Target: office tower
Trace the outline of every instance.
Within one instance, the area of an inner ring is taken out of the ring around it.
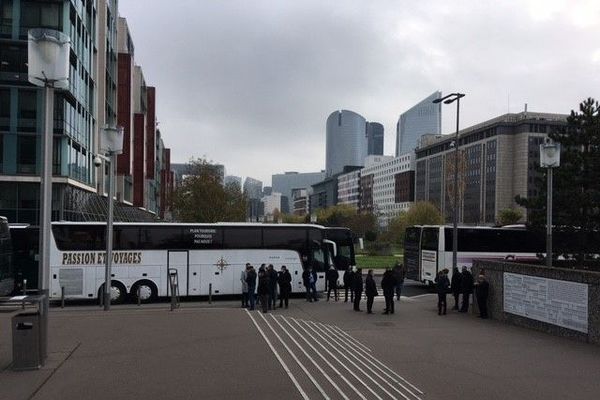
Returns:
[[[427,134],[432,134],[437,135],[441,133],[441,103],[435,104],[431,102],[436,99],[441,98],[441,91],[436,91],[400,115],[397,125],[396,150],[396,156],[414,151],[417,146],[422,135]]]
[[[326,126],[326,176],[329,177],[339,173],[343,172],[345,166],[362,166],[365,158],[368,152],[368,144],[366,132],[366,120],[360,115],[354,112],[346,110],[332,112],[327,119]]]
[[[249,199],[256,199],[260,200],[262,197],[262,181],[250,177],[246,177],[243,187],[243,191]]]
[[[368,155],[383,155],[384,147],[384,128],[382,124],[375,122],[367,122],[366,129],[367,138],[368,142]]]
[[[325,171],[317,172],[300,173],[292,171],[289,171],[282,174],[276,174],[272,175],[272,188],[273,192],[277,192],[282,194],[282,207],[281,211],[284,213],[291,213],[294,208],[292,191],[295,189],[305,189],[318,182],[322,181],[325,177]]]
[[[540,173],[536,166],[539,162],[539,146],[552,130],[565,128],[567,115],[543,113],[522,112],[506,114],[464,129],[459,132],[461,145],[459,149],[459,195],[458,214],[460,223],[473,224],[495,224],[498,219],[499,212],[507,208],[518,207],[514,200],[517,195],[529,198],[538,195],[540,188],[537,184]],[[415,193],[416,201],[429,201],[439,209],[448,221],[452,220],[452,206],[448,192],[448,187],[453,185],[453,163],[455,149],[449,145],[456,139],[454,133],[431,139],[416,150]]]

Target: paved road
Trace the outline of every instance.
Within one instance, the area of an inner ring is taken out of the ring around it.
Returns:
[[[480,320],[471,315],[452,313],[444,317],[436,316],[435,295],[422,294],[397,301],[396,315],[381,315],[384,300],[376,299],[374,315],[353,312],[349,304],[341,302],[308,303],[302,299],[294,299],[288,310],[277,310],[266,315],[237,308],[238,301],[207,303],[183,303],[182,308],[170,313],[166,304],[115,307],[108,313],[99,310],[97,306],[81,306],[52,310],[50,317],[50,357],[46,367],[38,371],[17,373],[7,369],[10,362],[10,314],[0,313],[0,399],[124,399],[139,398],[162,399],[304,399],[481,399],[595,399],[600,391],[600,347],[581,343],[491,321]]]

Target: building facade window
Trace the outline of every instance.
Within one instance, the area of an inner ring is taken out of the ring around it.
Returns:
[[[37,105],[37,92],[28,90],[20,90],[18,97],[18,130],[24,132],[36,132]]]
[[[25,1],[21,3],[21,18],[20,23],[21,29],[20,36],[26,36],[29,28],[45,28],[58,30],[62,30],[62,3],[58,2],[38,1]]]
[[[17,139],[17,173],[26,174],[34,174],[36,171],[36,166],[37,140],[36,136],[26,135],[19,135]]]

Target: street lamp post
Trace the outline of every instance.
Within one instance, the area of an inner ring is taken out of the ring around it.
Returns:
[[[439,103],[443,101],[446,104],[452,104],[455,100],[457,105],[456,112],[456,130],[454,144],[454,175],[453,179],[454,189],[453,222],[453,251],[452,268],[457,267],[458,227],[458,168],[459,164],[458,160],[459,154],[459,128],[460,106],[460,99],[465,96],[465,94],[459,93],[452,93],[441,98],[433,100],[433,103]]]
[[[116,156],[122,152],[123,142],[123,127],[110,127],[103,128],[103,131],[101,151],[105,153],[110,164],[108,182],[108,210],[106,232],[106,246],[105,269],[105,279],[103,295],[103,301],[104,311],[109,311],[110,309],[112,284],[111,286],[111,277],[113,241],[114,199],[115,174],[116,162]]]
[[[551,268],[552,264],[552,257],[553,253],[552,246],[552,197],[553,175],[553,168],[556,168],[560,166],[560,144],[555,142],[548,138],[540,146],[540,166],[547,169],[547,216],[546,239],[546,265]]]
[[[28,81],[36,86],[43,87],[45,92],[44,127],[41,134],[42,152],[40,186],[39,225],[40,229],[39,246],[38,286],[41,294],[45,296],[40,310],[41,318],[40,340],[42,364],[44,364],[47,354],[47,342],[49,291],[50,281],[49,276],[50,238],[52,203],[52,165],[54,94],[54,90],[69,88],[69,64],[70,40],[68,36],[59,31],[46,29],[30,29],[28,33]]]

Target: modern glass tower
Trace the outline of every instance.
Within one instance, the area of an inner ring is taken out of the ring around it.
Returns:
[[[46,28],[61,31],[70,37],[71,45],[69,88],[55,93],[54,106],[53,167],[54,177],[52,219],[69,219],[69,212],[89,193],[95,193],[97,179],[93,159],[97,149],[97,133],[100,125],[114,123],[116,117],[116,66],[114,62],[116,29],[117,2],[95,2],[3,0],[0,4],[0,194],[0,215],[6,215],[10,222],[37,223],[39,208],[39,176],[41,168],[41,139],[44,117],[44,91],[27,83],[27,33],[30,28]],[[103,69],[98,65],[101,58]]]
[[[332,176],[343,171],[345,166],[362,166],[365,158],[368,154],[368,143],[366,131],[367,122],[364,117],[354,112],[346,110],[334,111],[327,119],[326,128],[326,176]]]
[[[441,103],[435,104],[431,103],[434,99],[441,98],[442,95],[440,91],[436,91],[400,115],[397,125],[396,158],[400,155],[414,151],[422,134],[441,134]]]
[[[384,128],[382,124],[375,122],[367,122],[366,131],[368,143],[368,155],[383,155],[384,145]]]

